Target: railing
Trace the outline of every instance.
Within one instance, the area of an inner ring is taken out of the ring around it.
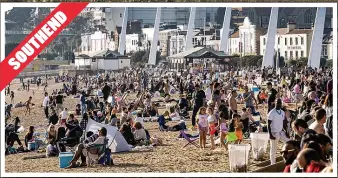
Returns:
[[[28,30],[20,31],[6,30],[5,33],[7,35],[27,35],[31,33],[32,32]],[[74,33],[68,32],[61,32],[60,35],[75,35]]]
[[[43,71],[42,69],[42,71],[26,72],[22,72],[15,78],[26,77],[34,77],[43,76],[47,75],[52,76],[58,75],[61,70],[62,69],[59,69],[55,70],[49,70]]]

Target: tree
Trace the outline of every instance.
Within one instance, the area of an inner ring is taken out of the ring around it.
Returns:
[[[333,60],[327,60],[326,65],[326,67],[333,67]]]
[[[325,58],[321,58],[320,61],[320,67],[325,67],[327,63],[328,60]]]
[[[5,56],[7,56],[20,44],[18,43],[9,43],[5,45]]]
[[[246,56],[242,57],[242,66],[245,67],[245,66],[248,67],[253,66],[260,67],[262,64],[262,56],[260,55],[249,55],[251,56]]]

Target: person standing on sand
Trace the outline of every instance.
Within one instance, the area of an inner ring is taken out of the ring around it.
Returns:
[[[199,110],[205,103],[205,97],[206,99],[205,92],[202,90],[201,90],[199,85],[197,83],[195,86],[195,91],[193,95],[194,103],[193,111],[192,116],[192,126],[195,127],[196,121],[196,115]]]
[[[232,114],[237,114],[238,110],[237,112],[237,100],[236,102],[237,93],[234,89],[231,93],[231,96],[229,100],[230,104],[230,116],[234,115]]]
[[[285,143],[289,140],[289,137],[287,131],[287,122],[284,111],[282,109],[282,103],[281,99],[277,99],[276,102],[275,108],[274,108],[269,112],[268,117],[268,130],[270,137],[270,146],[271,144],[270,153],[270,157],[271,165],[276,163],[276,154],[278,141],[281,140]]]
[[[11,101],[12,104],[14,101],[14,91],[11,91],[10,95]]]
[[[47,119],[49,118],[48,108],[49,110],[48,106],[49,108],[49,97],[47,92],[45,92],[45,97],[43,101],[42,105],[44,108],[44,112]]]

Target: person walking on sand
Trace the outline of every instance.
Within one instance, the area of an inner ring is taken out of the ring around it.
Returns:
[[[30,105],[32,104],[31,101],[32,103],[32,98],[30,95],[29,99],[23,104],[26,106],[25,116],[26,115],[28,111],[29,114],[30,116],[30,112],[31,110]]]

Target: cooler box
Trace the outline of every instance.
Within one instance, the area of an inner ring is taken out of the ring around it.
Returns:
[[[38,149],[38,145],[37,142],[33,141],[34,142],[28,142],[28,150],[34,151]]]
[[[74,153],[70,152],[61,152],[59,155],[59,164],[60,168],[65,168],[69,166],[69,162],[73,159]]]

